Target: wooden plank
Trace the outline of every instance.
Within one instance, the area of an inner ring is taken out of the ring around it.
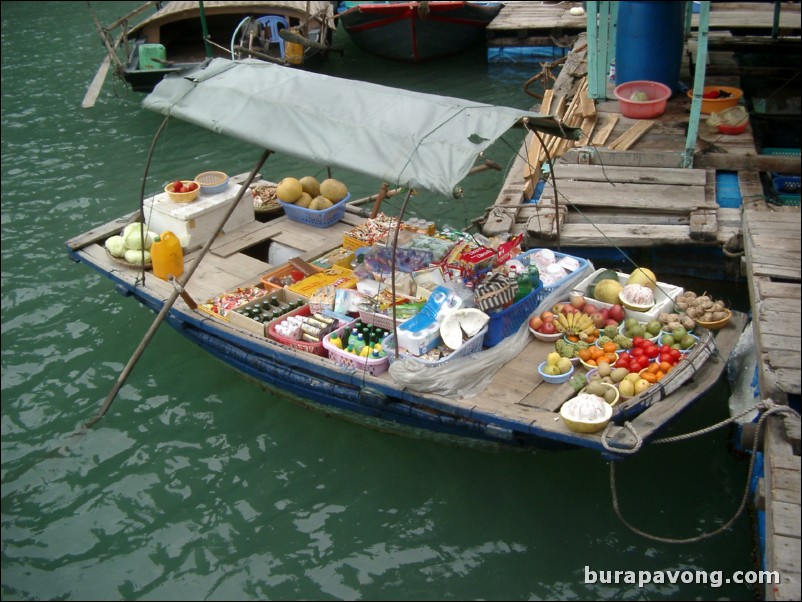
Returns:
[[[604,146],[610,134],[620,119],[620,115],[608,113],[599,113],[598,116],[596,129],[591,141],[591,145],[599,147]]]
[[[698,209],[716,209],[716,205],[708,202],[705,198],[704,187],[693,186],[645,185],[609,182],[595,182],[589,183],[568,181],[558,184],[558,193],[564,197],[566,203],[581,206],[593,206],[635,209],[647,211],[681,212],[686,213]]]
[[[626,151],[632,146],[652,127],[653,127],[655,122],[650,120],[641,120],[630,128],[625,133],[608,145],[608,148],[612,150]]]
[[[560,180],[567,179],[582,181],[651,184],[682,185],[705,186],[709,181],[709,176],[707,170],[696,169],[668,168],[657,170],[646,168],[636,167],[571,164],[560,162],[555,168],[555,174]]]
[[[691,240],[704,240],[709,241],[716,240],[718,231],[717,212],[712,209],[703,209],[691,211],[689,228]]]

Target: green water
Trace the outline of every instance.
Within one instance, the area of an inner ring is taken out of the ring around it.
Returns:
[[[154,317],[134,301],[117,295],[111,282],[66,258],[63,241],[135,208],[147,150],[161,118],[138,107],[141,97],[108,80],[96,108],[82,111],[80,103],[103,54],[84,2],[2,2],[2,599],[409,599],[677,599],[753,599],[752,586],[584,584],[584,569],[745,571],[753,569],[751,526],[746,515],[727,533],[707,542],[680,546],[652,542],[628,531],[612,511],[607,465],[594,453],[495,453],[455,447],[378,432],[314,412],[250,384],[166,327],[161,328],[104,420],[79,440],[69,435],[95,413]],[[737,508],[748,466],[728,451],[728,430],[682,444],[655,446],[619,466],[620,501],[625,515],[636,526],[666,537],[689,537],[719,526]],[[532,65],[487,66],[480,51],[422,67],[396,65],[363,55],[339,32],[336,40],[347,52],[326,64],[325,73],[525,108],[533,103],[521,86],[537,69]],[[236,173],[251,169],[259,149],[223,140],[192,127],[173,122],[157,148],[148,188],[210,168]],[[420,196],[413,211],[430,219],[462,226],[494,199],[504,175],[493,171],[471,181],[464,201]],[[724,382],[670,428],[672,434],[694,430],[726,417],[728,386]],[[272,156],[263,172],[269,177],[324,169]],[[512,134],[488,155],[507,166],[521,134]],[[96,3],[102,21],[108,23],[138,3]],[[342,174],[356,192],[374,193],[379,184]]]

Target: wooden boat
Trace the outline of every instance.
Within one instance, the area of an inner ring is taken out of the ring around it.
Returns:
[[[282,216],[265,223],[246,218],[229,225],[239,208],[251,205],[246,193],[272,149],[338,167],[354,167],[381,180],[450,194],[485,148],[514,124],[569,136],[578,134],[548,116],[345,80],[254,61],[233,62],[216,58],[203,72],[204,78],[169,76],[144,101],[145,108],[218,129],[224,134],[269,148],[248,176],[241,176],[215,209],[214,229],[185,247],[185,269],[178,288],[134,266],[123,266],[104,249],[104,242],[142,214],[134,212],[80,234],[66,243],[69,256],[108,277],[120,291],[155,311],[171,326],[217,358],[256,381],[324,411],[379,427],[468,441],[519,447],[591,448],[610,458],[620,458],[647,442],[717,382],[745,324],[745,315],[735,313],[727,327],[714,331],[700,330],[698,344],[660,383],[615,406],[611,422],[603,432],[579,433],[569,429],[558,414],[561,405],[575,394],[569,383],[551,385],[538,376],[536,366],[554,346],[531,337],[526,318],[561,299],[593,268],[589,263],[553,287],[537,289],[513,305],[515,318],[502,322],[502,335],[492,348],[482,349],[474,336],[469,350],[430,364],[402,357],[390,362],[386,372],[338,360],[266,336],[264,325],[217,317],[201,310],[197,303],[258,283],[277,268],[264,261],[269,245],[280,244],[300,248],[299,257],[309,262],[342,245],[346,234],[366,219],[345,211],[328,228],[317,227]],[[316,114],[316,140],[358,139],[365,144],[287,145],[290,130],[303,129],[308,121],[290,117],[295,110],[304,115]],[[302,93],[323,86],[338,98],[348,99],[334,115],[320,95]],[[406,117],[400,129],[396,113],[368,111],[390,97]],[[399,151],[396,163],[372,151],[378,141]],[[280,92],[290,85],[295,92],[292,107],[282,101]],[[238,119],[228,119],[235,94],[242,109]]]
[[[341,2],[338,17],[354,43],[366,51],[384,58],[400,61],[418,63],[455,54],[482,42],[485,37],[485,27],[501,10],[502,4],[497,2],[477,2],[446,1],[442,2]]]
[[[330,51],[333,32],[333,9],[330,2],[255,1],[248,2],[207,1],[202,2],[179,1],[163,3],[148,2],[107,28],[96,25],[115,69],[134,91],[149,92],[165,75],[196,65],[213,56],[232,58],[250,57],[292,66],[307,66]],[[161,5],[155,13],[129,28],[129,19],[154,5]]]

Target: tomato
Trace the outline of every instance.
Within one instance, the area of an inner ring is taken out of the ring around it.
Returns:
[[[648,367],[650,363],[650,359],[645,356],[643,356],[639,358],[638,357],[637,361],[641,368],[642,369],[644,369]]]
[[[671,349],[671,354],[675,361],[679,361],[682,357],[682,353],[677,349]]]
[[[644,342],[644,338],[639,336],[637,336],[632,339],[632,343],[633,347],[640,347],[642,346]]]
[[[657,347],[653,345],[652,345],[645,347],[645,352],[647,357],[651,359],[655,358],[659,355],[659,351]]]
[[[172,187],[173,192],[179,192],[179,189],[183,187],[183,185],[181,181],[177,180],[173,182]]]
[[[672,348],[671,346],[667,345],[660,345],[659,350],[661,355],[663,354],[670,353]]]
[[[188,192],[190,192],[196,190],[198,186],[195,182],[191,182],[190,184],[185,187],[185,191]]]
[[[635,373],[640,372],[641,368],[639,361],[636,359],[632,359],[629,366],[628,367],[628,371],[631,373]]]
[[[675,361],[673,357],[670,353],[661,353],[659,356],[659,361],[662,365],[662,363],[667,363],[672,365],[676,362]]]
[[[619,355],[619,361],[621,361],[627,363],[631,360],[631,354],[627,352],[624,352]]]
[[[630,351],[630,353],[631,357],[635,358],[639,358],[643,356],[645,356],[645,349],[642,347],[633,347]]]

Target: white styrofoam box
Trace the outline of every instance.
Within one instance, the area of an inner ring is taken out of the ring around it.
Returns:
[[[656,319],[661,312],[672,312],[673,303],[679,295],[685,292],[683,288],[658,281],[657,286],[654,292],[655,304],[648,312],[639,312],[628,309],[625,309],[626,316],[634,318],[642,322],[647,322],[651,320]],[[606,269],[602,268],[597,270],[577,285],[574,289],[584,293],[597,276]],[[601,308],[609,308],[613,305],[585,296],[585,300]],[[625,286],[630,274],[625,274],[620,272],[616,272],[619,282]]]
[[[170,200],[166,192],[146,198],[144,202],[144,216],[149,229],[159,234],[168,230],[174,233],[180,240],[184,249],[193,249],[204,245],[213,234],[242,186],[231,183],[222,193],[211,195],[199,195],[195,201],[188,203],[181,203]],[[222,229],[223,234],[254,221],[254,210],[251,195],[245,193]]]

